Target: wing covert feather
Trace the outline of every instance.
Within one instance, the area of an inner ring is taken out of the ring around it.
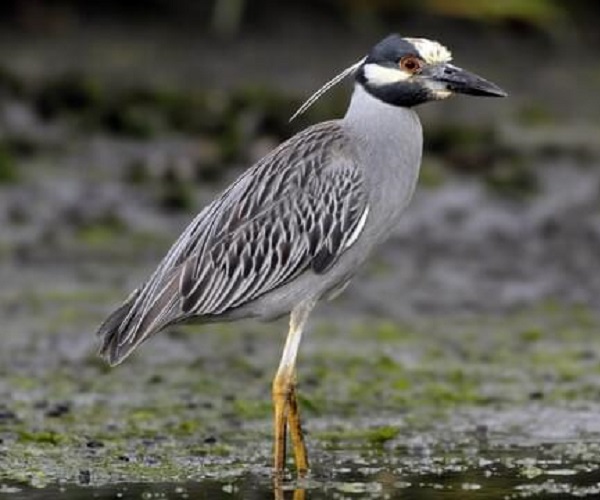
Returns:
[[[122,334],[119,345],[130,343],[138,344],[143,338],[166,325],[193,316],[220,315],[254,300],[310,269],[317,273],[325,273],[355,240],[368,210],[368,203],[361,171],[354,162],[349,140],[337,122],[327,122],[305,130],[287,141],[248,170],[226,191],[195,218],[173,246],[150,279],[140,290],[120,327]],[[165,300],[164,286],[178,280],[177,291]],[[152,332],[144,326],[153,325]]]

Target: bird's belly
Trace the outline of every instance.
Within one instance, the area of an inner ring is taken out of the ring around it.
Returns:
[[[269,320],[277,318],[288,313],[301,302],[325,299],[333,299],[342,293],[353,277],[360,269],[362,264],[366,261],[376,245],[358,245],[358,240],[355,244],[343,253],[327,272],[319,274],[309,269],[290,282],[271,291],[249,304],[231,312],[231,320],[250,316],[264,320]]]

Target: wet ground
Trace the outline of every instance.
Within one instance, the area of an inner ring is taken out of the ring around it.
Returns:
[[[339,499],[372,498],[424,500],[433,498],[456,499],[491,499],[502,498],[511,499],[528,498],[545,499],[568,498],[596,498],[600,491],[600,476],[597,471],[590,472],[587,465],[579,463],[575,469],[554,468],[560,464],[557,459],[531,458],[538,451],[522,450],[524,457],[507,464],[482,459],[478,469],[455,462],[446,466],[432,465],[433,472],[417,475],[404,472],[404,467],[381,465],[372,458],[358,460],[329,469],[325,477],[321,479],[312,478],[288,484],[284,487],[274,486],[264,473],[245,472],[236,477],[220,479],[211,478],[198,482],[193,481],[178,483],[129,483],[95,488],[71,486],[51,487],[39,491],[15,489],[6,495],[9,499],[34,498],[86,498],[111,499],[115,498],[166,499],[265,499],[269,498],[303,500],[307,498],[318,500],[334,498]],[[527,466],[535,463],[542,464],[543,469],[534,466],[527,472]]]
[[[310,478],[297,484],[290,474],[284,485],[306,490],[308,498],[505,498],[543,498],[542,493],[594,497],[598,494],[600,431],[600,350],[597,318],[584,307],[565,308],[550,302],[529,311],[455,319],[441,317],[403,323],[348,314],[343,317],[319,315],[304,342],[299,365],[300,396],[312,466]],[[36,314],[19,321],[23,332],[38,332],[36,339],[22,334],[3,349],[0,426],[3,495],[20,498],[51,493],[68,499],[93,494],[100,498],[268,498],[273,494],[270,478],[271,431],[270,382],[283,340],[284,322],[265,325],[246,323],[214,327],[176,329],[154,339],[124,365],[110,371],[95,358],[87,333],[96,315],[90,305],[111,302],[99,293],[92,298],[74,290],[62,296],[55,287],[50,297],[37,296]],[[15,323],[6,324],[7,331],[16,331]]]
[[[115,90],[110,82],[117,74],[119,86],[153,67],[144,47],[131,46],[113,66],[100,64],[112,52],[106,44],[87,60],[85,45],[63,40],[55,46],[28,38],[3,51],[0,169],[0,271],[2,278],[0,293],[0,498],[298,498],[597,498],[600,494],[600,351],[599,330],[600,166],[594,103],[575,105],[593,92],[586,88],[560,102],[545,97],[579,80],[594,82],[600,68],[587,64],[584,74],[565,72],[532,98],[524,84],[510,102],[469,106],[464,99],[423,110],[428,145],[420,188],[402,224],[342,297],[317,309],[301,348],[298,381],[313,471],[306,480],[285,479],[284,491],[274,490],[270,479],[271,427],[270,383],[284,341],[285,321],[173,328],[152,340],[122,366],[109,370],[95,355],[94,331],[105,315],[147,275],[193,214],[250,162],[293,131],[284,123],[297,101],[297,94],[256,89],[192,91],[155,82]],[[68,50],[82,73],[57,76],[62,68],[48,68],[49,54]],[[517,83],[520,64],[507,57],[515,40],[495,41],[495,56],[512,66]],[[189,68],[170,56],[168,74],[199,75],[201,56]],[[313,73],[322,73],[349,48],[335,45]],[[247,73],[256,47],[266,51],[265,41],[255,40],[238,62]],[[310,120],[343,107],[343,93],[316,111]],[[179,39],[172,46],[152,40],[165,54],[184,53]],[[484,73],[489,61],[471,53],[471,66]],[[535,73],[537,82],[554,71],[550,63]],[[304,90],[309,82],[293,75],[287,78]],[[266,56],[253,67],[269,71]],[[223,74],[231,76],[234,65],[224,62]],[[195,120],[209,112],[212,121]],[[527,49],[540,50],[535,39]]]

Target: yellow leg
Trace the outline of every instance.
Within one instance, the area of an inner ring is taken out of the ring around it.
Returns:
[[[273,484],[274,500],[285,500],[285,495],[284,495],[282,479],[280,475],[275,475],[274,477]]]
[[[276,477],[274,481],[273,486],[274,500],[285,500],[285,496],[283,488],[283,483],[280,477],[278,478]],[[303,488],[294,488],[292,500],[306,500],[306,490]]]
[[[304,436],[301,425],[301,421],[298,407],[295,376],[290,389],[289,398],[289,409],[288,420],[294,451],[296,465],[299,476],[304,476],[308,469],[308,462],[306,448],[304,440]]]
[[[300,474],[304,474],[308,468],[307,455],[300,423],[295,386],[295,366],[298,349],[304,325],[314,305],[312,301],[300,305],[293,310],[290,317],[290,327],[280,364],[273,382],[272,391],[274,410],[274,472],[276,476],[281,476],[284,470],[286,453],[287,424],[289,423],[297,469]]]
[[[282,475],[285,466],[288,406],[288,389],[289,381],[287,375],[278,373],[273,382],[273,388],[272,393],[274,409],[274,471],[276,475]]]
[[[293,500],[305,500],[306,496],[306,490],[304,489],[295,489],[293,495]]]

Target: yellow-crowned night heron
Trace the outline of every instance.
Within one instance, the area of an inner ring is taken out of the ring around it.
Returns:
[[[455,93],[502,97],[507,94],[494,84],[451,64],[451,52],[435,41],[390,35],[375,46],[368,55],[342,74],[355,73],[355,89],[345,118],[314,125],[292,137],[249,169],[191,222],[146,283],[139,288],[100,326],[101,353],[112,366],[119,363],[147,338],[171,324],[191,321],[210,322],[252,317],[267,319],[291,313],[289,332],[273,385],[275,433],[274,471],[284,470],[286,429],[289,425],[298,472],[307,471],[308,465],[294,386],[296,357],[303,328],[315,302],[342,289],[375,247],[384,241],[408,204],[417,181],[422,151],[422,130],[413,106],[429,101],[445,99]]]

